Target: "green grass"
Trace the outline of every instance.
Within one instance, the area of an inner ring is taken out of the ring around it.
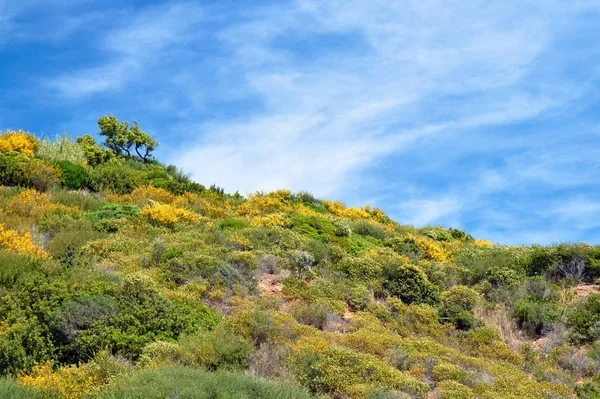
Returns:
[[[310,394],[304,390],[287,384],[263,381],[257,378],[237,373],[230,373],[220,372],[212,373],[191,368],[167,366],[155,369],[144,370],[119,380],[115,384],[103,389],[99,394],[89,397],[89,399],[162,399],[168,398],[189,399],[295,399],[311,398]]]

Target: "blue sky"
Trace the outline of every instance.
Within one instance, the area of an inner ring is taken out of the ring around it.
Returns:
[[[600,0],[540,1],[343,0],[274,2],[229,0],[197,2],[165,1],[0,1],[0,129],[22,128],[41,135],[95,133],[97,117],[110,113],[123,120],[136,120],[161,143],[157,158],[182,167],[202,184],[217,183],[228,191],[244,193],[281,188],[312,191],[316,196],[342,200],[349,205],[373,204],[405,224],[455,226],[502,244],[580,242],[600,244],[600,50]]]

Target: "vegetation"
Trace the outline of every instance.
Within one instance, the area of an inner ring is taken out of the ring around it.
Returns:
[[[431,226],[420,229],[395,223],[379,209],[346,207],[342,203],[317,199],[308,193],[283,190],[248,195],[228,194],[220,187],[197,184],[173,166],[165,166],[150,157],[157,143],[139,128],[110,116],[99,119],[101,146],[89,134],[73,140],[65,136],[42,140],[24,131],[0,133],[0,375],[0,397],[29,398],[258,398],[475,398],[597,398],[600,391],[600,247],[581,244],[523,247],[494,245],[458,230]]]

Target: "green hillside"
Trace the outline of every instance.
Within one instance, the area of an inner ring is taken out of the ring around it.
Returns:
[[[103,143],[97,144],[92,136],[40,140],[29,133],[8,131],[0,135],[0,373],[0,397],[15,398],[432,398],[600,398],[600,247],[581,244],[524,247],[495,245],[453,228],[434,227],[414,228],[392,220],[381,210],[369,207],[358,208],[286,190],[243,196],[193,182],[181,171],[151,158],[157,144],[135,124],[124,124],[110,116],[98,120]]]

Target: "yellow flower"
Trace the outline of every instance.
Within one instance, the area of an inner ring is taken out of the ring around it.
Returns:
[[[195,213],[182,208],[179,208],[172,205],[155,203],[155,204],[145,206],[139,214],[148,218],[153,223],[173,228],[178,224],[183,224],[196,223],[199,219],[199,215]]]
[[[10,253],[14,253],[28,256],[34,258],[43,258],[47,257],[47,253],[41,248],[33,244],[30,233],[19,234],[16,230],[5,230],[3,225],[0,223],[0,250]]]
[[[0,150],[12,151],[16,151],[28,156],[33,156],[36,150],[39,148],[40,142],[37,138],[30,133],[22,130],[17,131],[7,130],[4,134],[0,134]]]

